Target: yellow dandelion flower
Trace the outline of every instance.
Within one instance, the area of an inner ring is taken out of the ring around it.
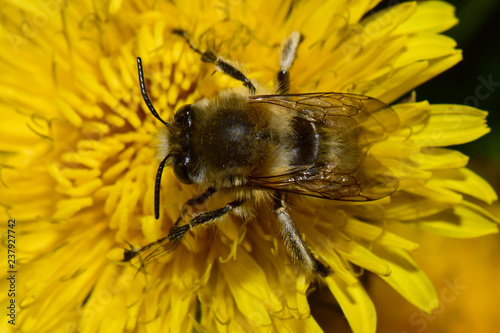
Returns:
[[[1,322],[2,329],[25,332],[164,331],[322,331],[311,312],[307,298],[314,277],[296,271],[274,229],[273,214],[263,209],[247,220],[226,216],[212,230],[188,232],[179,248],[147,266],[139,275],[137,266],[115,259],[129,243],[139,247],[166,236],[180,214],[181,205],[204,189],[180,184],[169,167],[162,178],[161,221],[154,219],[157,121],[144,105],[137,79],[136,56],[142,56],[149,95],[163,119],[169,119],[179,107],[241,83],[219,73],[213,76],[213,65],[201,63],[200,56],[173,30],[184,29],[199,48],[214,48],[217,53],[240,64],[251,79],[270,89],[274,88],[281,40],[298,30],[303,37],[291,73],[291,92],[335,91],[367,95],[393,105],[401,126],[371,147],[370,153],[400,179],[398,190],[390,197],[366,203],[351,203],[296,197],[290,213],[311,251],[333,271],[319,283],[335,297],[354,332],[374,332],[376,325],[376,310],[359,277],[365,269],[376,274],[411,303],[428,312],[438,305],[435,290],[409,253],[419,245],[398,235],[395,230],[402,225],[452,237],[475,237],[498,232],[498,220],[482,207],[498,198],[487,182],[466,168],[467,156],[443,147],[471,141],[487,133],[486,112],[460,105],[437,105],[409,100],[394,104],[414,88],[457,63],[462,57],[453,40],[439,34],[457,23],[453,7],[441,1],[409,2],[370,14],[377,1],[281,1],[128,1],[93,2],[9,1],[1,6],[0,34],[1,194],[3,242],[15,258],[2,277],[1,305],[11,316]],[[216,198],[206,206],[222,207],[227,198]],[[7,292],[13,275],[15,296]]]

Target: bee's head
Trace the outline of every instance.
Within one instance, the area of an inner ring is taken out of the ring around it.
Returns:
[[[191,104],[184,105],[177,111],[173,119],[167,122],[161,118],[152,103],[147,93],[143,72],[141,57],[137,57],[137,61],[138,73],[141,91],[145,103],[153,116],[165,125],[165,130],[160,139],[160,152],[162,160],[158,168],[155,184],[155,218],[159,219],[159,194],[161,183],[161,178],[166,161],[173,166],[174,172],[179,181],[188,184],[193,183],[193,175],[195,172],[195,166],[192,145],[192,139],[193,115],[191,111]]]
[[[175,176],[184,184],[193,184],[193,179],[192,178],[195,171],[195,166],[192,141],[193,119],[193,112],[191,112],[191,103],[183,106],[176,112],[172,122],[171,131],[167,131],[170,133],[169,138],[169,154],[171,157],[171,164],[173,168]]]
[[[161,178],[165,164],[172,166],[175,175],[178,180],[185,184],[192,184],[196,171],[195,157],[193,151],[192,137],[193,123],[193,114],[191,111],[191,103],[183,106],[177,111],[172,119],[165,123],[165,127],[159,138],[159,142],[158,157],[162,160],[158,168],[155,185],[155,215],[158,219],[159,211],[159,194],[161,182]]]

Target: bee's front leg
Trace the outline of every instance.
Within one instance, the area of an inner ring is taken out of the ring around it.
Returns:
[[[184,203],[183,207],[188,206],[196,206],[202,204],[213,194],[218,190],[214,187],[210,186],[202,193],[193,197]]]
[[[171,252],[178,246],[187,231],[196,227],[213,221],[223,216],[235,208],[243,204],[245,200],[234,200],[223,207],[206,212],[201,213],[190,220],[187,224],[177,226],[178,222],[171,228],[168,236],[162,238],[145,246],[137,248],[132,248],[129,250],[125,250],[122,261],[127,262],[144,253],[146,257],[141,264],[141,268],[145,267],[156,258]],[[205,193],[198,196],[196,197],[203,197]]]
[[[193,197],[185,202],[182,207],[180,216],[179,217],[175,223],[175,227],[176,226],[181,222],[183,218],[186,214],[188,210],[188,207],[192,207],[200,205],[204,203],[210,196],[214,194],[217,190],[215,187],[210,186],[202,193],[198,195],[193,196]]]
[[[193,228],[203,224],[211,222],[221,217],[229,212],[235,208],[243,204],[245,200],[234,200],[223,207],[206,212],[201,213],[196,216],[186,224],[180,226],[176,224],[171,229],[167,237],[171,243],[175,244],[179,243],[182,238],[187,231]]]

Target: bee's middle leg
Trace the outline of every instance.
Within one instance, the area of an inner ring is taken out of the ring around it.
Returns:
[[[274,212],[277,216],[280,225],[282,238],[285,245],[291,256],[293,261],[297,261],[301,263],[306,270],[313,272],[321,276],[327,276],[330,270],[322,263],[314,257],[305,243],[300,233],[288,212],[288,211],[285,199],[285,194],[281,192],[276,192],[275,207]]]

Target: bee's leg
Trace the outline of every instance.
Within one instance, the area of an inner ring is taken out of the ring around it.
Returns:
[[[279,93],[288,93],[290,86],[290,77],[289,70],[293,63],[295,59],[298,46],[300,42],[301,37],[299,31],[294,31],[291,35],[282,42],[280,53],[280,69],[277,76],[278,89]]]
[[[192,43],[188,37],[186,32],[180,29],[176,29],[171,32],[184,38],[192,50],[201,55],[201,61],[214,64],[216,69],[217,70],[237,80],[242,82],[245,87],[248,88],[251,94],[255,94],[256,89],[250,80],[244,75],[242,71],[237,68],[236,64],[217,55],[211,50],[203,52],[196,48]]]
[[[175,223],[175,226],[179,224],[186,213],[188,209],[188,206],[191,207],[203,204],[209,197],[217,191],[216,188],[211,186],[206,189],[206,191],[200,194],[195,196],[188,200],[184,203],[181,210],[181,214]]]
[[[185,233],[189,230],[203,224],[211,222],[221,217],[235,208],[243,204],[245,200],[236,200],[227,204],[223,207],[206,212],[201,213],[195,217],[188,223],[184,225],[175,225],[170,230],[168,236],[162,238],[145,246],[125,251],[122,261],[125,262],[129,261],[148,250],[157,246],[161,245],[162,247],[159,253],[163,254],[163,253],[172,251],[179,245]],[[149,262],[158,254],[152,253],[153,257],[148,257],[145,262]],[[142,266],[146,266],[144,262]]]
[[[214,221],[216,219],[221,217],[235,208],[243,204],[245,200],[236,200],[226,204],[224,207],[201,213],[193,218],[189,223],[180,226],[176,225],[172,227],[167,237],[171,243],[176,244],[180,242],[185,233],[189,230],[200,225]]]
[[[200,194],[195,196],[187,201],[184,205],[187,206],[194,206],[202,204],[213,194],[217,191],[215,187],[209,186],[206,190],[206,191]]]
[[[314,257],[305,243],[300,233],[288,212],[285,200],[284,193],[280,192],[276,192],[275,207],[274,213],[276,214],[280,225],[282,238],[285,245],[291,256],[294,261],[299,261],[307,271],[311,271],[321,276],[326,276],[329,270],[326,266]]]

